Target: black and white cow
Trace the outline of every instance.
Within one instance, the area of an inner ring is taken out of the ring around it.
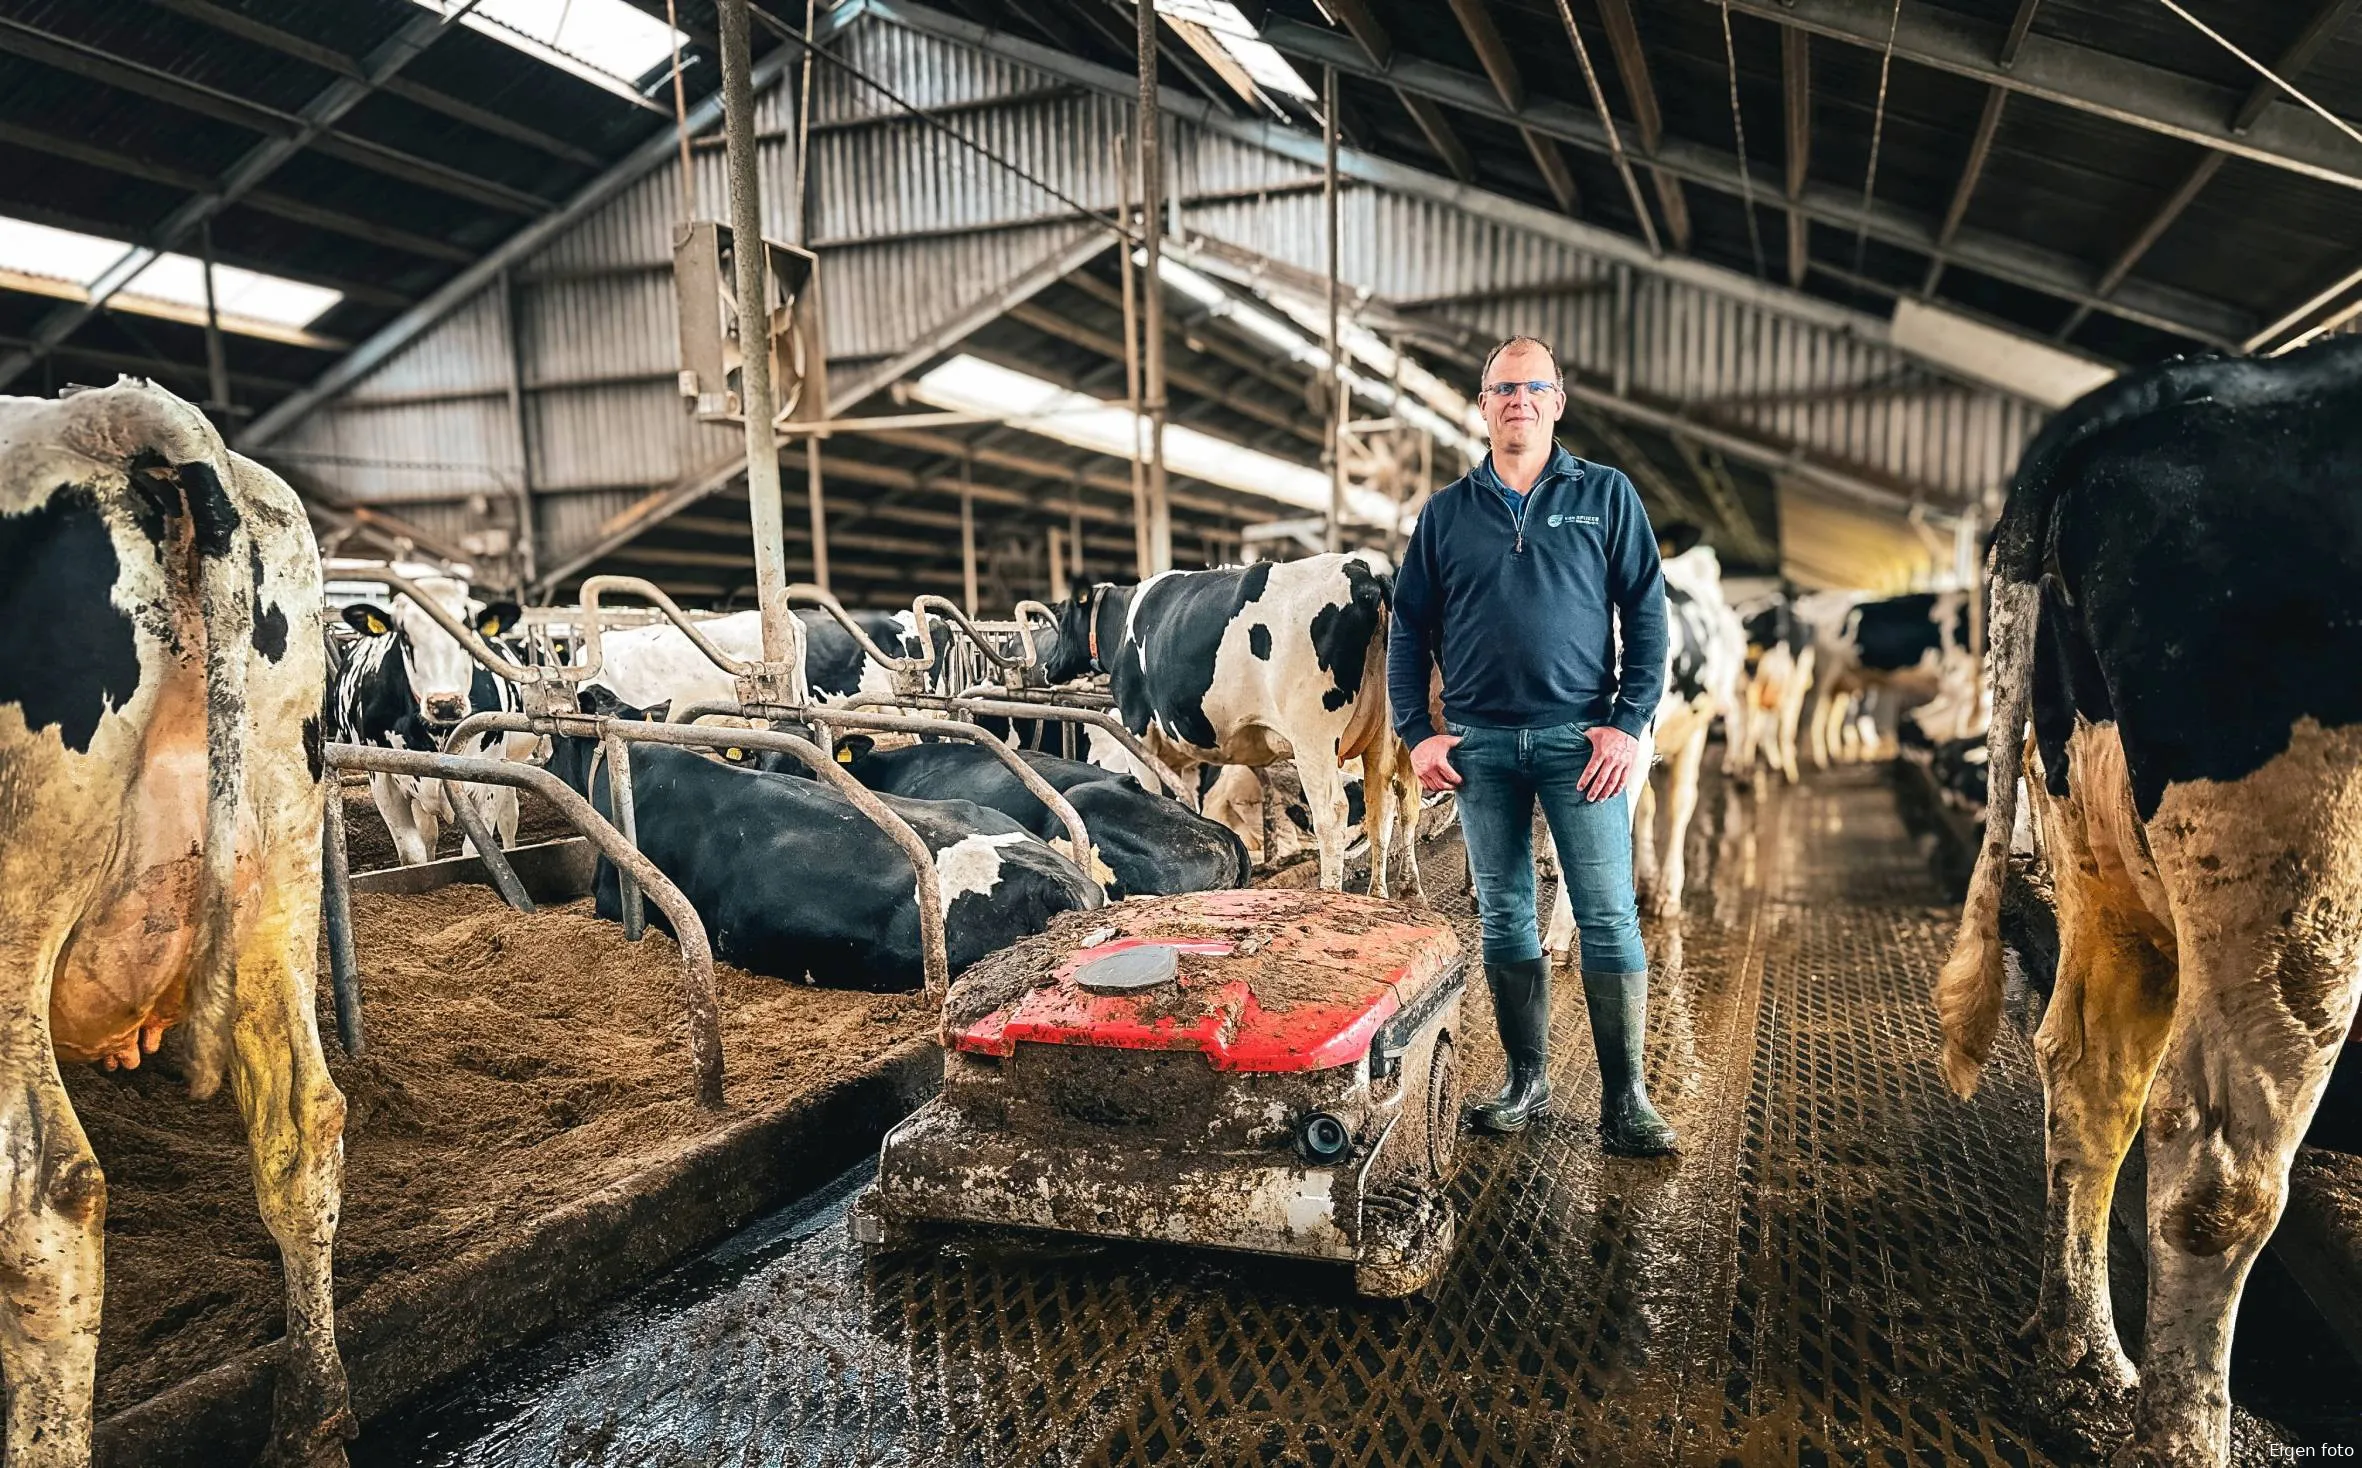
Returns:
[[[601,665],[585,686],[606,689],[627,706],[684,708],[695,703],[736,701],[735,680],[704,655],[676,625],[660,622],[602,633]],[[805,633],[807,693],[814,698],[831,702],[859,692],[886,692],[890,687],[885,669],[869,659],[854,638],[826,612],[801,607],[795,611]],[[740,661],[759,661],[762,655],[760,612],[749,610],[697,623],[699,632],[724,653]],[[851,617],[884,653],[901,655],[910,627],[909,613],[854,612]]]
[[[479,665],[453,636],[405,596],[385,606],[362,602],[345,607],[344,620],[362,636],[337,669],[330,710],[334,738],[346,742],[419,750],[441,750],[443,737],[471,712],[516,711],[522,706],[516,687]],[[473,800],[504,848],[514,844],[519,817],[518,794],[509,787],[452,784],[443,780],[375,773],[371,777],[371,793],[404,865],[432,861],[445,822],[456,820],[453,799]],[[517,624],[522,614],[514,601],[478,602],[465,583],[450,577],[425,577],[414,582],[452,616],[489,641]],[[456,753],[527,759],[539,743],[532,735],[481,735]],[[512,659],[520,655],[520,647],[506,646]]]
[[[1788,597],[1784,595],[1742,619],[1748,648],[1749,665],[1726,751],[1726,769],[1742,780],[1750,779],[1759,760],[1777,770],[1790,785],[1798,782],[1797,737],[1802,714],[1813,684],[1817,658],[1812,631]]]
[[[1068,800],[1086,825],[1096,857],[1109,874],[1103,881],[1109,898],[1202,891],[1242,885],[1248,876],[1247,851],[1231,829],[1192,812],[1166,795],[1144,789],[1133,779],[1093,764],[1022,750],[1019,758]],[[838,747],[849,772],[866,787],[879,793],[929,801],[965,801],[1003,813],[1045,841],[1065,841],[1064,825],[995,755],[968,741],[926,742],[890,750],[878,750],[867,735],[850,735]],[[788,774],[800,771],[767,757],[762,765]]]
[[[1383,673],[1388,590],[1366,561],[1333,553],[1292,562],[1161,574],[1137,585],[1092,585],[1054,608],[1059,631],[1044,663],[1053,683],[1104,672],[1124,726],[1184,777],[1204,763],[1258,766],[1293,757],[1314,825],[1323,888],[1341,888],[1346,844],[1345,760],[1364,758],[1373,891],[1384,893],[1399,827],[1408,853],[1418,805],[1406,751],[1390,733]],[[1092,761],[1144,777],[1112,742],[1093,739]]]
[[[2129,1391],[2137,1377],[2117,1338],[2106,1271],[2112,1184],[2138,1129],[2147,1161],[2147,1324],[2127,1463],[2212,1466],[2228,1457],[2230,1339],[2246,1275],[2281,1215],[2291,1161],[2362,999],[2362,445],[2362,339],[2338,338],[2276,358],[2189,359],[2121,377],[2053,417],[2023,457],[1992,548],[1990,809],[1955,948],[1939,982],[1947,1078],[1964,1097],[1973,1091],[2003,1013],[2001,898],[2019,792],[2033,807],[2035,842],[2058,899],[2058,972],[2034,1048],[2046,1096],[2048,1189],[2042,1280],[2032,1330],[2047,1361]]]
[[[266,469],[229,451],[199,410],[163,391],[129,380],[56,400],[0,397],[0,1055],[0,1138],[10,1182],[0,1200],[8,1461],[26,1465],[87,1465],[103,1297],[108,1184],[59,1074],[61,1060],[137,1066],[171,1024],[185,1025],[187,1075],[195,1097],[211,1097],[227,1075],[247,1131],[254,1198],[280,1253],[287,1290],[271,1461],[337,1463],[353,1423],[336,1343],[331,1255],[339,1212],[344,1103],[325,1065],[314,1008],[323,807],[321,576],[318,552],[297,495]],[[177,1173],[204,1163],[186,1153],[147,1164]]]
[[[1968,592],[1952,591],[1858,601],[1841,614],[1815,624],[1820,703],[1812,728],[1812,752],[1818,768],[1846,755],[1849,745],[1867,755],[1869,737],[1849,741],[1846,728],[1859,702],[1873,693],[1880,695],[1890,715],[1936,698],[1950,686],[1961,699],[1972,698],[1975,667],[1969,647]]]
[[[910,989],[924,981],[914,878],[902,849],[835,791],[818,781],[727,763],[684,748],[634,743],[630,750],[639,849],[681,889],[707,927],[716,956],[753,972],[836,987],[872,990]],[[909,823],[934,854],[952,973],[1041,929],[1058,913],[1092,906],[1102,895],[1081,870],[1011,818],[972,802],[879,797]],[[608,774],[592,740],[556,739],[550,768],[605,813],[611,809]],[[602,859],[596,877],[597,911],[610,919],[621,915],[615,870]],[[648,921],[663,927],[662,913],[650,906]]]

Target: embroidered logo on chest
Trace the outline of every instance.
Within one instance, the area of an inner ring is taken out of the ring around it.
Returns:
[[[1571,515],[1555,513],[1548,517],[1547,524],[1552,528],[1558,528],[1563,524],[1571,522],[1584,525],[1599,526],[1602,522],[1600,517],[1587,515]]]

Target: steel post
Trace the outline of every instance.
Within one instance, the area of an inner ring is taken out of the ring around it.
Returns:
[[[331,775],[327,783],[323,823],[323,879],[322,912],[328,943],[335,1014],[339,1043],[348,1056],[359,1056],[364,1044],[361,1005],[361,982],[355,955],[348,852],[341,781]]]
[[[1165,221],[1159,203],[1162,196],[1162,169],[1157,72],[1158,19],[1153,4],[1137,5],[1138,100],[1136,105],[1142,206],[1144,371],[1142,410],[1147,418],[1146,490],[1150,575],[1172,568],[1170,506],[1164,452],[1164,433],[1168,409],[1165,378],[1163,302],[1159,270]]]
[[[613,823],[625,841],[637,849],[636,813],[628,750],[611,724],[602,740],[610,782]],[[626,940],[636,942],[644,935],[644,914],[641,894],[630,874],[619,867],[618,872],[620,916]]]
[[[448,793],[456,817],[500,896],[514,909],[526,915],[538,910],[505,855],[495,831],[471,796],[465,790],[449,789]]]

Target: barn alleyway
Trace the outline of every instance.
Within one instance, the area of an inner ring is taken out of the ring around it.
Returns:
[[[1882,773],[1858,769],[1758,795],[1711,783],[1700,809],[1687,912],[1652,928],[1652,1091],[1686,1141],[1679,1163],[1603,1162],[1587,1122],[1597,1093],[1578,989],[1560,985],[1557,1119],[1521,1139],[1463,1138],[1460,1253],[1434,1299],[1382,1305],[1354,1300],[1341,1271],[1130,1247],[969,1238],[941,1249],[865,1261],[842,1224],[863,1168],[619,1308],[598,1325],[499,1362],[357,1443],[356,1464],[1506,1463],[1687,1464],[2036,1464],[2085,1462],[2092,1452],[2031,1399],[2039,1371],[2012,1336],[2033,1305],[2041,1201],[2040,1094],[2026,1047],[2011,1034],[1974,1105],[1959,1105],[1941,1085],[1930,991],[1954,915],[1897,815]],[[1447,911],[1468,911],[1456,837],[1433,843],[1429,885]],[[1479,987],[1464,1014],[1487,1086],[1499,1065]],[[2243,1416],[2240,1457],[2261,1459],[2261,1426]]]

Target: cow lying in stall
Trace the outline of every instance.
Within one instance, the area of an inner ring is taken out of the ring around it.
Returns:
[[[1241,886],[1249,875],[1247,851],[1232,830],[1101,766],[1022,749],[1018,757],[1068,800],[1085,824],[1108,898],[1174,894]],[[917,800],[969,802],[1003,814],[1046,842],[1065,842],[1066,831],[1054,813],[987,749],[965,741],[927,742],[881,751],[868,736],[853,734],[839,741],[839,758],[860,784],[881,794]],[[759,766],[794,775],[781,755],[757,759]]]
[[[878,990],[914,988],[924,980],[914,880],[902,849],[835,791],[813,779],[724,762],[686,748],[629,743],[639,849],[682,890],[708,929],[716,955],[749,971],[836,987]],[[934,855],[944,912],[947,954],[952,972],[1043,928],[1060,912],[1093,906],[1100,894],[1080,869],[1009,817],[972,802],[881,797],[911,825]],[[558,738],[549,768],[606,814],[611,810],[609,777],[592,739]],[[622,914],[615,868],[602,859],[596,877],[597,911],[612,920]],[[636,718],[600,689],[583,694],[585,710]],[[649,922],[664,926],[661,911],[648,909]]]
[[[2131,1442],[2119,1462],[2216,1466],[2229,1452],[2229,1344],[2243,1283],[2285,1204],[2289,1166],[2362,995],[2362,676],[2362,496],[2362,340],[2343,338],[2278,358],[2185,360],[2118,379],[2051,419],[2023,458],[1992,552],[1990,811],[1956,946],[1939,983],[1947,1077],[1964,1097],[1973,1091],[2001,1019],[2003,971],[1998,917],[2021,767],[2039,849],[2057,894],[2057,981],[2034,1047],[2046,1094],[2049,1191],[2039,1303],[2030,1327],[2046,1360],[2126,1391],[2137,1379],[2115,1333],[2107,1275],[2107,1223],[2117,1170],[2139,1126],[2147,1159],[2148,1321]]]
[[[1387,587],[1358,556],[1327,554],[1292,562],[1162,574],[1137,585],[1097,585],[1054,607],[1059,629],[1043,660],[1053,684],[1106,673],[1121,722],[1184,778],[1207,762],[1255,767],[1293,757],[1313,822],[1323,889],[1342,889],[1347,825],[1344,761],[1363,759],[1373,892],[1386,895],[1398,846],[1417,890],[1415,831],[1419,792],[1407,756],[1387,719],[1384,670]],[[1127,753],[1094,736],[1092,761],[1139,776]]]
[[[384,607],[364,602],[345,607],[342,617],[362,637],[336,669],[329,703],[331,735],[337,741],[440,752],[444,736],[471,712],[517,712],[522,706],[516,687],[478,664],[449,632],[405,596]],[[372,773],[370,791],[403,865],[433,861],[445,821],[457,820],[453,799],[472,799],[503,848],[514,846],[519,819],[518,792],[506,786],[466,786],[431,778]],[[514,601],[474,601],[465,582],[446,577],[425,577],[414,582],[452,616],[490,642],[521,620]],[[539,744],[536,736],[484,734],[452,753],[526,760]],[[512,659],[521,657],[521,647],[505,646]]]
[[[298,499],[277,477],[227,450],[198,410],[162,391],[130,381],[56,401],[0,398],[0,970],[16,988],[4,1011],[14,1069],[0,1101],[12,1180],[0,1226],[0,1371],[6,1375],[10,1464],[84,1465],[91,1452],[93,1378],[102,1302],[106,1183],[58,1075],[58,1059],[137,1065],[172,1023],[185,1022],[191,1095],[207,1098],[227,1075],[248,1131],[258,1205],[281,1254],[287,1289],[285,1353],[277,1368],[273,1461],[341,1465],[352,1422],[334,1332],[331,1251],[340,1199],[344,1104],[325,1067],[314,1012],[323,805],[321,588],[318,553]]]
[[[602,633],[600,667],[584,686],[605,689],[626,707],[682,709],[697,703],[736,701],[735,680],[698,650],[680,628],[667,621]],[[803,627],[806,645],[805,667],[808,696],[821,701],[835,701],[859,692],[885,692],[889,687],[884,669],[870,660],[851,635],[826,612],[802,607],[795,612]],[[699,633],[727,655],[749,663],[762,657],[760,613],[749,610],[697,623]],[[901,653],[906,637],[906,615],[856,611],[851,617],[883,652]]]

